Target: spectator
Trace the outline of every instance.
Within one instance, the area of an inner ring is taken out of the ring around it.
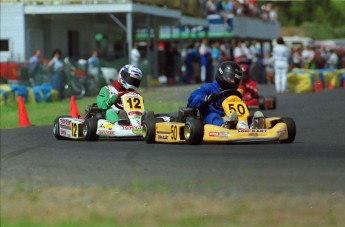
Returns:
[[[292,50],[292,54],[291,58],[292,58],[291,60],[292,66],[297,68],[301,68],[302,62],[302,58],[299,48],[295,47],[293,47]]]
[[[207,14],[209,15],[218,13],[217,10],[216,3],[215,5],[214,0],[207,0],[206,4]]]
[[[91,57],[88,60],[88,74],[89,90],[89,94],[90,96],[94,96],[98,91],[99,82],[100,64],[99,56],[99,52],[98,50],[94,50],[92,53]]]
[[[278,7],[275,7],[269,11],[269,18],[272,23],[277,23],[278,21],[278,14],[277,16]]]
[[[32,57],[31,56],[29,60],[28,67],[29,77],[32,85],[38,85],[43,81],[39,81],[38,74],[40,67],[40,60],[41,52],[38,48],[34,53]]]
[[[274,59],[272,53],[273,52],[269,52],[269,53],[265,55],[263,62],[265,67],[266,81],[266,83],[271,84],[275,83],[274,82]]]
[[[274,62],[275,78],[275,83],[276,91],[279,93],[285,93],[286,91],[286,86],[287,76],[289,65],[288,60],[290,55],[289,50],[285,44],[285,43],[282,37],[277,38],[277,44],[274,46],[273,51]]]
[[[234,47],[233,53],[234,61],[238,64],[246,63],[245,62],[246,57],[244,52],[242,48],[242,43],[241,41],[237,41],[236,44],[235,49]]]
[[[195,42],[197,43],[192,44],[191,43],[187,49],[187,52],[185,57],[184,62],[186,69],[185,73],[183,77],[183,82],[186,84],[190,84],[191,82],[191,80],[194,75],[195,70],[194,69],[194,63],[197,62],[198,62],[199,56],[198,50],[199,46],[199,43]]]
[[[328,68],[335,69],[339,68],[338,67],[338,63],[339,59],[337,54],[336,53],[334,49],[330,49],[330,55],[327,62]]]
[[[48,64],[48,66],[51,72],[51,84],[53,88],[54,89],[58,91],[58,96],[59,100],[62,100],[63,98],[63,92],[65,76],[64,71],[64,64],[61,58],[62,57],[61,52],[58,48],[53,51],[52,58]]]
[[[252,63],[253,55],[250,49],[250,44],[248,40],[242,47],[242,49],[245,55],[245,62],[248,66],[249,65]]]
[[[209,61],[210,51],[208,45],[208,41],[207,39],[203,39],[199,48],[200,61],[201,67],[201,74],[200,78],[202,83],[209,79],[209,75],[210,65]]]
[[[216,72],[220,63],[221,63],[221,56],[220,43],[221,42],[217,41],[213,44],[212,51],[212,68],[213,68],[212,72],[212,76],[213,78],[216,74]]]
[[[137,66],[139,65],[139,61],[141,56],[139,51],[138,48],[137,44],[134,44],[132,49],[131,52],[131,64]]]

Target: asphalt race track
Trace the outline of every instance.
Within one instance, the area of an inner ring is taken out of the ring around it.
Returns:
[[[239,145],[223,144],[204,144],[196,146],[184,145],[155,144],[151,145],[141,141],[120,141],[104,140],[96,142],[76,141],[59,141],[54,138],[51,126],[21,128],[17,129],[1,130],[1,180],[8,182],[24,182],[28,184],[52,186],[96,186],[125,188],[133,182],[158,183],[166,185],[174,190],[185,190],[208,191],[227,194],[260,193],[277,193],[300,194],[316,192],[325,193],[345,193],[345,89],[337,89],[330,91],[324,91],[320,93],[277,95],[277,110],[263,112],[268,116],[286,116],[294,118],[297,126],[297,134],[294,144],[243,144]],[[262,95],[274,94],[272,86],[259,86]]]

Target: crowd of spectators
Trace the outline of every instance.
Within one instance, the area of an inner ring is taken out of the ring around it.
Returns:
[[[274,83],[274,58],[271,51],[264,51],[256,40],[238,40],[233,43],[217,41],[197,41],[192,43],[186,48],[181,50],[181,55],[184,63],[183,82],[187,84],[192,83],[208,82],[213,80],[214,70],[219,64],[221,62],[228,60],[234,61],[240,64],[245,64],[249,66],[251,79],[259,83]],[[289,47],[290,54],[288,59],[290,72],[293,68],[316,69],[336,69],[345,68],[345,51],[340,49],[321,47],[314,45],[309,45],[305,46],[302,45],[298,46]],[[204,72],[201,67],[208,69],[205,75],[201,76]],[[205,64],[205,57],[201,60],[201,56],[208,56]],[[204,43],[201,52],[200,51],[201,42]]]
[[[263,3],[259,6],[256,0],[206,0],[205,5],[207,15],[216,14],[220,14],[224,18],[225,23],[229,14],[237,16],[245,16],[259,18],[263,20],[268,21],[275,23],[277,22],[278,15],[278,7],[273,5],[268,1]]]

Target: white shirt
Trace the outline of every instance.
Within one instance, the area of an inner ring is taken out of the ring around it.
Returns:
[[[290,52],[288,48],[287,47],[287,46],[280,44],[278,44],[274,46],[273,51],[273,56],[275,61],[286,61],[287,63],[289,56]]]
[[[335,67],[338,62],[338,58],[337,54],[333,53],[332,53],[329,58],[328,61],[328,65],[329,63],[330,68],[335,68]]]
[[[242,56],[243,55],[243,51],[241,47],[235,47],[233,53],[234,58],[237,58]]]
[[[137,66],[138,66],[139,58],[140,58],[140,54],[138,50],[134,48],[133,48],[131,52],[131,64]]]

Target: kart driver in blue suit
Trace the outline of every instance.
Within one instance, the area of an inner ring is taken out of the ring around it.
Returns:
[[[188,107],[197,108],[199,109],[201,114],[203,117],[204,124],[211,124],[224,127],[229,129],[244,128],[248,128],[248,125],[244,122],[238,122],[238,117],[235,111],[231,113],[229,117],[224,117],[226,113],[222,110],[218,110],[211,104],[214,103],[218,106],[221,106],[222,101],[230,94],[224,94],[220,98],[218,94],[222,91],[227,90],[238,90],[241,94],[243,89],[239,88],[241,81],[243,77],[243,73],[241,67],[237,63],[230,61],[225,61],[219,65],[215,77],[215,81],[203,85],[199,88],[191,93],[188,99]],[[253,117],[263,117],[263,115],[260,111],[260,113],[255,113]]]
[[[224,98],[226,98],[226,94],[222,95],[225,97],[220,97],[219,98],[217,94],[224,90],[232,89],[233,90],[237,90],[241,82],[242,78],[242,69],[237,63],[229,61],[225,61],[218,66],[215,77],[215,81],[203,85],[199,88],[191,93],[188,99],[188,107],[197,108],[201,111],[200,112],[204,119],[204,124],[211,124],[219,126],[222,126],[224,123],[223,117],[225,114],[223,110],[217,110],[214,106],[209,104],[215,103],[220,107]]]

